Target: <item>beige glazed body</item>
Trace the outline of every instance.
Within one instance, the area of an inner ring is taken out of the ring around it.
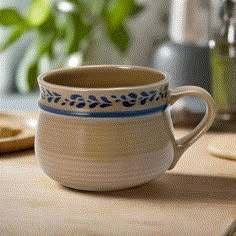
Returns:
[[[208,129],[214,118],[214,111],[212,99],[205,90],[195,87],[183,87],[171,92],[168,88],[169,81],[164,73],[147,68],[137,67],[111,66],[95,66],[55,71],[42,75],[39,79],[41,93],[40,106],[40,112],[35,144],[36,156],[43,170],[49,177],[66,186],[82,190],[99,191],[122,189],[145,183],[157,177],[174,166],[185,150]],[[169,107],[180,97],[185,95],[193,95],[202,97],[206,102],[208,109],[207,113],[200,125],[188,135],[180,140],[175,141]]]

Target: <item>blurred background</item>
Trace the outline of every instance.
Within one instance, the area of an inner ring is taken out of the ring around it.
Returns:
[[[169,74],[172,88],[185,85],[194,85],[203,87],[214,95],[219,105],[218,109],[222,119],[235,124],[235,93],[236,89],[235,72],[235,31],[236,13],[234,0],[116,0],[21,0],[0,0],[0,110],[37,110],[38,91],[36,79],[39,74],[49,70],[64,67],[74,67],[83,65],[102,64],[115,64],[138,65],[163,70]],[[174,122],[186,125],[198,123],[205,111],[205,107],[202,102],[194,98],[181,99],[173,108]],[[223,53],[217,49],[218,41],[226,40],[219,48],[224,44],[228,51],[224,56],[228,57],[226,62],[218,62],[215,55]],[[223,89],[225,82],[214,75],[221,73],[224,78],[227,72],[227,80],[228,85]],[[227,35],[229,27],[231,31],[231,36]],[[223,68],[219,73],[219,68]],[[222,90],[218,91],[219,86]]]

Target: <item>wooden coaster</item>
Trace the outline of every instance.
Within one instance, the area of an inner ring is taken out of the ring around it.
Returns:
[[[213,155],[219,157],[229,159],[236,160],[236,134],[234,135],[222,135],[224,136],[218,135],[216,139],[211,140],[208,146],[208,152]]]
[[[35,132],[37,121],[35,118],[25,114],[4,113],[0,112],[0,153],[9,152],[30,148],[32,148],[34,144],[34,140]]]

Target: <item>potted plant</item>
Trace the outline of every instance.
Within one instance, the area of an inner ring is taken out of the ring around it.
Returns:
[[[48,60],[48,63],[55,62],[52,67],[62,67],[66,60],[72,55],[79,52],[83,56],[82,60],[86,60],[86,56],[93,41],[98,32],[102,31],[108,40],[121,55],[124,55],[129,46],[130,39],[126,24],[128,19],[142,11],[143,7],[134,0],[74,0],[60,1],[38,0],[32,0],[24,15],[20,14],[15,8],[4,8],[0,9],[0,26],[11,27],[11,32],[7,38],[0,46],[0,51],[4,51],[24,35],[31,32],[32,36],[28,48],[26,48],[25,54],[19,65],[16,77],[19,90],[24,92],[33,90],[36,86],[36,79],[38,75],[42,70],[42,61]]]

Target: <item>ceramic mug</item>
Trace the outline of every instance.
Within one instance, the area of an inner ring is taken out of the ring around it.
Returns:
[[[169,79],[163,72],[143,67],[129,66],[112,66],[88,66],[70,69],[61,69],[41,75],[38,79],[41,96],[39,103],[40,111],[35,144],[35,150],[38,161],[46,174],[53,179],[65,186],[81,190],[100,191],[122,189],[142,184],[156,178],[166,171],[173,168],[185,150],[193,144],[212,124],[215,114],[213,100],[209,93],[200,87],[188,86],[180,87],[169,91]],[[206,103],[207,110],[205,116],[199,125],[187,135],[178,140],[174,139],[172,121],[170,115],[170,108],[173,103],[183,96],[196,96],[202,98]]]

